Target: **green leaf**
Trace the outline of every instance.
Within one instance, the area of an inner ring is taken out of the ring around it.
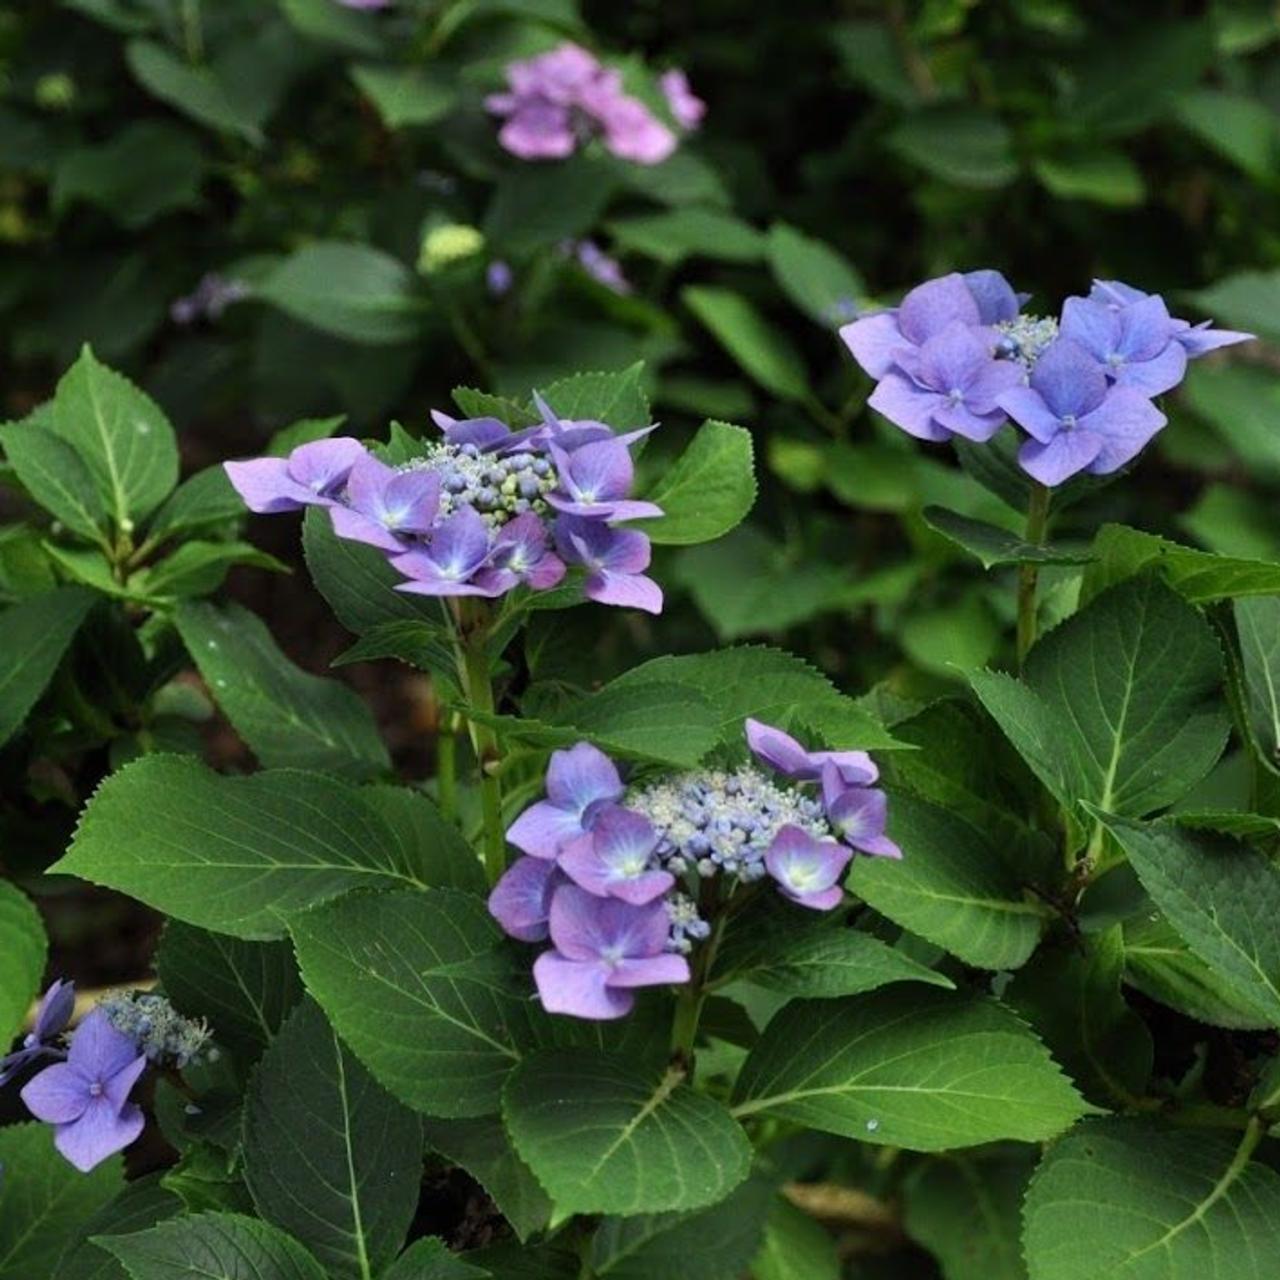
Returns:
[[[920,100],[920,91],[907,69],[902,46],[885,22],[869,19],[837,22],[830,25],[829,36],[845,75],[877,97],[900,106],[912,106]]]
[[[761,1243],[765,1213],[773,1196],[770,1182],[758,1177],[748,1179],[719,1204],[698,1213],[672,1213],[602,1219],[592,1239],[590,1257],[595,1275],[610,1280],[652,1280],[659,1276],[678,1276],[683,1280],[738,1280],[749,1266]]]
[[[280,649],[262,621],[239,605],[216,606],[205,601],[182,604],[174,617],[177,628],[213,697],[265,767],[316,769],[359,781],[390,772],[390,759],[368,707],[353,690],[337,681],[312,675],[296,667]]]
[[[364,94],[372,101],[384,123],[390,129],[433,124],[451,112],[458,103],[458,93],[451,79],[434,69],[410,66],[390,66],[358,65],[350,69],[351,77]]]
[[[802,401],[809,397],[808,374],[800,354],[783,331],[770,325],[748,299],[727,289],[708,286],[686,286],[681,292],[681,300],[751,378],[783,400]]]
[[[776,222],[769,229],[767,247],[768,262],[777,284],[798,309],[825,328],[834,328],[852,318],[850,308],[865,298],[866,288],[862,278],[843,256],[824,242],[808,235],[785,223]]]
[[[980,189],[996,188],[1007,184],[1017,176],[1017,164],[1012,151],[1010,130],[998,117],[979,108],[967,108],[948,105],[915,112],[888,134],[887,143],[900,156],[950,185]]]
[[[672,267],[692,256],[739,263],[756,262],[763,256],[766,238],[756,228],[727,212],[695,205],[653,214],[642,215],[609,222],[606,226],[618,249],[636,252]]]
[[[52,428],[52,413],[52,409],[37,411],[22,422],[0,426],[0,441],[7,461],[30,497],[72,532],[99,544],[103,543],[107,509],[86,463]]]
[[[238,564],[287,573],[289,566],[248,543],[191,541],[179,546],[169,555],[153,566],[130,576],[126,589],[131,597],[170,603],[215,591],[222,583],[230,569]]]
[[[713,986],[740,978],[789,996],[827,998],[854,995],[896,982],[918,981],[950,989],[954,984],[948,979],[874,937],[840,922],[814,922],[787,904],[745,911],[732,921],[717,954],[711,977]]]
[[[1118,925],[1109,930],[1081,938],[1067,948],[1043,949],[1015,975],[1003,998],[1028,1021],[1087,1098],[1104,1106],[1126,1105],[1144,1093],[1152,1070],[1153,1043],[1144,1021],[1128,1007],[1120,992],[1126,953]]]
[[[1280,869],[1259,851],[1229,837],[1187,830],[1168,820],[1144,824],[1100,814],[1100,819],[1119,842],[1148,892],[1189,947],[1221,980],[1235,999],[1266,1018],[1268,1026],[1280,1026],[1280,937],[1273,925],[1280,912]]]
[[[279,0],[281,9],[292,26],[305,37],[351,52],[368,55],[381,53],[383,42],[376,14],[358,12],[333,4],[328,0]]]
[[[842,1269],[834,1238],[814,1219],[779,1196],[774,1199],[766,1220],[764,1242],[752,1265],[751,1274],[756,1280],[840,1280]]]
[[[253,1204],[238,1168],[238,1157],[211,1140],[193,1139],[184,1144],[179,1161],[165,1172],[161,1180],[162,1186],[180,1198],[186,1213],[202,1213],[207,1211],[251,1214]],[[227,1119],[235,1123],[233,1142],[238,1153],[240,1141],[239,1123],[240,1109],[238,1102],[228,1112]],[[202,1107],[200,1113],[202,1119],[209,1113]],[[158,1104],[158,1113],[163,1114],[163,1104]]]
[[[45,967],[47,943],[41,918],[32,901],[14,885],[0,880],[0,1044],[8,1044],[20,1026],[31,1001],[38,991]]]
[[[397,863],[413,869],[416,878],[425,886],[463,889],[478,894],[487,893],[487,886],[479,857],[454,824],[445,820],[433,801],[422,791],[408,786],[381,784],[362,788],[360,795],[386,824],[398,846]]]
[[[148,537],[159,541],[181,533],[186,535],[207,534],[227,528],[243,518],[246,510],[243,501],[231,485],[222,464],[218,464],[199,471],[180,484],[154,515],[148,527]]]
[[[706,420],[677,460],[664,471],[656,486],[645,496],[663,508],[664,516],[645,523],[645,531],[657,545],[685,545],[710,541],[730,531],[743,520],[755,502],[757,490],[753,467],[753,446],[750,432],[729,423]]]
[[[1276,176],[1280,136],[1280,123],[1268,105],[1256,98],[1216,89],[1200,88],[1180,96],[1175,107],[1176,117],[1186,128],[1253,178],[1265,183]]]
[[[1253,332],[1266,339],[1276,340],[1280,335],[1280,270],[1264,271],[1248,270],[1235,273],[1207,288],[1187,294],[1204,313],[1214,316],[1220,324],[1240,330]]]
[[[99,1245],[92,1242],[96,1237],[130,1234],[149,1228],[181,1211],[183,1202],[160,1185],[160,1175],[150,1175],[130,1181],[118,1195],[85,1221],[73,1234],[74,1238],[58,1265],[53,1280],[128,1280],[128,1276],[119,1262]]]
[[[0,1187],[0,1280],[30,1280],[51,1275],[67,1244],[91,1218],[118,1194],[124,1184],[121,1157],[113,1156],[84,1175],[54,1149],[52,1128],[38,1123],[26,1123],[0,1128],[0,1163],[5,1171]]]
[[[644,388],[644,363],[637,362],[618,372],[596,372],[580,373],[551,383],[542,390],[543,398],[559,418],[567,420],[588,419],[603,422],[620,432],[642,428],[651,425],[650,407]]]
[[[263,138],[256,115],[244,106],[208,67],[193,67],[183,62],[161,44],[149,40],[133,39],[125,47],[126,60],[135,79],[155,97],[202,124],[221,132],[235,134],[254,144],[262,143]]]
[[[452,889],[349,896],[293,919],[292,932],[305,982],[338,1032],[384,1087],[409,1105],[427,1114],[460,1119],[494,1111],[503,1081],[535,1038],[531,1023],[538,1011],[529,996],[527,956],[510,950],[482,900]]]
[[[1005,1139],[1040,1141],[1053,1137],[1089,1110],[1036,1037],[1013,1013],[990,998],[918,988],[893,987],[839,1001],[793,1001],[774,1017],[745,1062],[735,1087],[735,1116],[766,1114],[868,1143],[935,1151]]]
[[[1106,147],[1090,147],[1042,156],[1035,160],[1033,166],[1036,177],[1051,194],[1063,200],[1079,199],[1114,208],[1128,208],[1142,204],[1146,198],[1146,187],[1141,170],[1122,150]]]
[[[1243,683],[1247,705],[1246,709],[1253,737],[1260,751],[1273,766],[1280,767],[1280,597],[1269,596],[1236,600],[1233,606],[1240,643]]]
[[[410,1246],[380,1280],[489,1280],[495,1273],[471,1264],[449,1250],[441,1239],[434,1237],[423,1237]]]
[[[1033,1280],[1272,1280],[1280,1250],[1280,1175],[1262,1163],[1234,1158],[1237,1138],[1203,1130],[1168,1127],[1146,1120],[1110,1117],[1084,1123],[1048,1150],[1029,1187],[1023,1211],[1023,1246]]]
[[[166,995],[185,1016],[207,1018],[217,1043],[247,1063],[256,1060],[279,1031],[290,1011],[300,1000],[304,992],[289,942],[251,942],[197,928],[176,919],[168,923],[154,963]]]
[[[255,294],[276,306],[296,320],[350,342],[376,346],[411,342],[419,338],[428,304],[417,289],[412,272],[397,259],[369,245],[334,241],[315,241],[296,250],[258,282]]]
[[[57,161],[51,191],[54,212],[61,216],[67,208],[82,200],[103,210],[124,228],[137,231],[164,213],[196,205],[204,172],[204,156],[198,141],[186,130],[161,121],[137,120],[101,145],[77,148],[62,155]]]
[[[186,1280],[202,1275],[242,1280],[326,1280],[324,1271],[308,1251],[284,1233],[259,1220],[233,1213],[206,1213],[164,1221],[146,1231],[124,1236],[101,1236],[98,1243],[122,1261],[132,1280]]]
[[[1125,982],[1151,998],[1196,1020],[1210,1025],[1242,1030],[1261,1030],[1268,1026],[1268,1019],[1250,1006],[1234,998],[1226,983],[1192,951],[1164,917],[1157,913],[1149,912],[1124,923]]]
[[[1033,1153],[1024,1151],[1001,1157],[975,1159],[958,1155],[923,1163],[907,1183],[904,1224],[907,1234],[930,1250],[938,1261],[946,1280],[1027,1280],[1019,1236],[1020,1205],[1036,1159]]]
[[[980,520],[975,520],[940,506],[926,506],[921,513],[926,523],[954,544],[977,558],[985,568],[1014,564],[1086,564],[1093,556],[1087,551],[1071,551],[1028,542],[1007,530]]]
[[[504,1120],[519,1155],[526,1161],[561,1212],[629,1215],[693,1209],[716,1203],[748,1176],[752,1152],[744,1133],[721,1104],[684,1084],[684,1072],[675,1067],[650,1072],[607,1054],[577,1049],[545,1051],[524,1060],[510,1076],[502,1096]]]
[[[597,225],[618,183],[615,172],[610,164],[580,153],[566,161],[548,165],[520,164],[508,168],[497,182],[482,225],[486,239],[498,252],[524,256],[547,250],[564,240],[578,238]]]
[[[8,740],[19,728],[49,683],[76,633],[96,602],[94,595],[82,587],[68,586],[30,598],[0,612],[0,744]]]
[[[553,1205],[529,1168],[513,1149],[498,1116],[486,1116],[467,1119],[422,1118],[423,1130],[428,1146],[468,1172],[487,1191],[521,1241],[547,1228],[553,1214]]]
[[[975,595],[968,595],[953,603],[911,611],[900,624],[899,637],[903,650],[914,663],[925,671],[946,679],[959,680],[967,673],[982,668],[996,654],[1001,642],[1001,626],[986,601]]]
[[[319,1008],[309,1000],[296,1009],[266,1052],[251,1078],[245,1102],[243,1172],[259,1215],[306,1245],[332,1276],[363,1277],[379,1273],[400,1250],[417,1207],[421,1167],[422,1136],[417,1116],[382,1090],[333,1033]]]
[[[971,965],[991,969],[1014,969],[1025,963],[1037,946],[1046,915],[1045,907],[1023,895],[1024,878],[1002,857],[1001,848],[979,829],[952,814],[912,795],[894,792],[889,801],[889,834],[903,849],[902,861],[873,858],[856,858],[847,882],[853,891],[889,919],[945,949]]]
[[[1163,538],[1119,525],[1104,525],[1094,539],[1093,561],[1085,575],[1081,599],[1086,602],[1106,588],[1144,572],[1157,571],[1176,592],[1192,603],[1206,603],[1226,598],[1280,593],[1280,564],[1219,555],[1186,547]]]
[[[1219,695],[1223,672],[1222,653],[1212,630],[1194,609],[1152,575],[1114,586],[1040,640],[1029,655],[1022,683],[988,671],[970,676],[974,691],[1033,770],[1065,805],[1091,804],[1108,812],[1140,817],[1180,799],[1216,762],[1227,739],[1228,723]]]
[[[1273,481],[1280,478],[1280,439],[1274,429],[1275,415],[1280,405],[1280,380],[1272,370],[1261,366],[1225,363],[1196,367],[1182,389],[1183,398],[1214,430],[1226,445],[1248,468],[1251,474]]]
[[[435,621],[403,619],[375,624],[352,645],[330,663],[336,667],[391,657],[431,674],[439,696],[447,700],[458,702],[464,700],[458,682],[456,659],[448,626],[442,619]]]
[[[285,935],[285,917],[356,887],[380,888],[419,882],[412,865],[406,865],[398,840],[357,789],[332,777],[295,770],[274,770],[247,777],[222,777],[188,758],[155,755],[141,758],[109,777],[99,788],[84,811],[70,849],[54,868],[119,890],[189,923],[249,940],[268,940]]]
[[[613,680],[606,688],[617,689],[652,683],[684,685],[712,704],[719,716],[719,742],[736,747],[744,743],[744,720],[750,716],[780,727],[804,726],[825,736],[825,745],[835,749],[877,749],[902,745],[867,712],[833,686],[829,679],[806,661],[784,651],[763,646],[737,646],[699,654],[659,657],[645,662]]]
[[[175,433],[164,414],[153,400],[120,374],[99,363],[86,345],[77,361],[59,381],[53,402],[52,430],[73,448],[88,467],[116,525],[127,532],[157,508],[177,484],[179,463]]]

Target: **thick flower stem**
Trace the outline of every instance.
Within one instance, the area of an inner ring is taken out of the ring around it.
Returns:
[[[442,816],[449,822],[456,822],[458,810],[457,795],[457,750],[456,729],[451,712],[445,718],[438,731],[436,750],[437,797]]]
[[[691,1078],[693,1070],[694,1047],[702,1011],[708,993],[707,984],[729,914],[721,908],[705,944],[695,953],[691,967],[691,980],[680,989],[673,1018],[671,1041],[671,1057],[682,1065]]]
[[[1017,599],[1017,617],[1016,650],[1018,666],[1020,670],[1036,638],[1037,624],[1036,600],[1038,579],[1038,564],[1025,563],[1020,566]],[[1049,511],[1050,489],[1032,481],[1029,500],[1024,540],[1037,547],[1044,543]]]

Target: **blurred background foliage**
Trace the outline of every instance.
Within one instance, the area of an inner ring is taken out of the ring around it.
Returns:
[[[1105,519],[1123,519],[1225,552],[1279,556],[1280,396],[1280,21],[1268,3],[792,0],[785,5],[537,0],[406,0],[377,13],[319,0],[48,0],[0,6],[0,389],[6,418],[29,413],[85,341],[151,392],[179,426],[189,468],[260,449],[273,431],[306,415],[345,413],[355,432],[381,436],[392,418],[418,432],[459,383],[517,397],[578,369],[621,370],[642,359],[660,431],[643,461],[651,480],[704,416],[741,422],[754,432],[763,493],[750,523],[719,544],[665,552],[657,570],[679,607],[662,623],[661,649],[769,637],[811,656],[854,691],[887,677],[897,693],[928,694],[1004,652],[1011,593],[920,519],[929,502],[1013,526],[1018,517],[956,467],[948,450],[919,448],[862,408],[868,387],[835,335],[856,309],[947,270],[997,266],[1049,313],[1098,275],[1164,291],[1175,312],[1257,332],[1264,342],[1197,366],[1167,409],[1172,424],[1130,480],[1079,503],[1060,532],[1085,538]],[[570,38],[623,67],[629,88],[660,107],[656,73],[678,65],[710,107],[704,124],[667,163],[649,169],[586,151],[565,162],[529,163],[503,153],[483,104],[507,62]],[[658,639],[618,618],[612,645],[591,618],[598,676]],[[618,260],[631,290],[621,294],[587,274],[571,247],[586,238]],[[288,626],[305,580],[266,596],[238,569],[234,589]],[[291,536],[262,533],[271,549],[296,559]],[[494,262],[510,267],[510,289],[491,289]]]

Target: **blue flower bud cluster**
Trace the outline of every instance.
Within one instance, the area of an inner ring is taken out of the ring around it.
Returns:
[[[996,343],[995,351],[996,357],[1015,360],[1029,373],[1043,353],[1058,337],[1059,325],[1057,318],[1031,315],[1020,315],[1010,320],[998,322],[992,326],[999,336]]]
[[[205,1021],[186,1018],[179,1014],[165,997],[154,993],[131,991],[110,996],[97,1006],[114,1028],[134,1041],[138,1048],[151,1062],[181,1069],[200,1059],[215,1060],[218,1052],[211,1044],[211,1033]]]
[[[557,486],[557,474],[549,459],[525,451],[503,456],[483,452],[473,443],[440,442],[431,445],[424,455],[405,464],[400,471],[436,471],[441,478],[440,514],[446,518],[463,506],[471,506],[492,529],[500,527],[516,516],[529,512],[541,515],[547,511],[546,495]]]
[[[791,824],[819,839],[835,839],[824,813],[820,799],[779,785],[750,764],[732,771],[704,770],[678,775],[629,791],[622,804],[648,818],[660,836],[653,858],[658,866],[680,877],[692,869],[705,878],[721,872],[751,882],[766,876],[765,856],[781,828]]]
[[[680,954],[690,954],[695,943],[704,941],[709,937],[711,930],[710,924],[700,916],[696,903],[688,894],[674,891],[664,901],[671,928],[667,949]]]

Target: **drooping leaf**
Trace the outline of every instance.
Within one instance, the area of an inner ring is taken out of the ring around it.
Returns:
[[[265,767],[316,769],[359,781],[390,772],[390,759],[368,707],[353,690],[333,679],[314,676],[295,666],[276,644],[266,626],[253,614],[239,605],[217,606],[207,602],[188,602],[178,609],[174,622],[213,697]]]
[[[69,850],[54,868],[123,891],[183,921],[249,940],[267,940],[284,936],[287,916],[356,887],[383,888],[419,883],[413,865],[403,863],[400,843],[356,788],[331,777],[294,770],[273,770],[246,777],[220,777],[192,759],[155,755],[139,759],[105,780],[86,808]]]
[[[1070,148],[1037,158],[1033,165],[1036,178],[1052,195],[1065,200],[1081,200],[1116,208],[1127,208],[1142,204],[1147,194],[1142,171],[1122,150],[1106,147]]]
[[[260,1215],[307,1246],[332,1275],[362,1278],[377,1273],[399,1252],[418,1203],[422,1140],[418,1117],[384,1091],[335,1035],[318,1006],[306,1000],[292,1014],[257,1066],[246,1094],[243,1160],[244,1177]]]
[[[218,464],[197,472],[180,484],[156,512],[148,527],[148,538],[163,540],[180,533],[190,536],[209,533],[227,528],[245,515],[245,504],[231,484],[222,465]]]
[[[194,540],[181,544],[161,561],[130,576],[126,590],[130,597],[167,604],[216,591],[233,566],[246,565],[273,571],[288,572],[288,566],[249,543]]]
[[[681,291],[681,300],[727,351],[746,373],[772,394],[786,400],[803,400],[808,393],[808,377],[802,358],[783,330],[771,326],[747,298],[721,287],[689,285]]]
[[[1228,1134],[1166,1126],[1139,1118],[1090,1119],[1052,1146],[1029,1185],[1024,1208],[1023,1244],[1032,1280],[1271,1280],[1280,1251],[1280,1176],[1262,1162],[1232,1159],[1237,1140]]]
[[[956,186],[981,189],[999,187],[1008,183],[1017,175],[1017,163],[1012,152],[1010,130],[997,116],[980,108],[963,108],[949,106],[916,111],[890,132],[887,138],[888,145],[901,156],[940,180]]]
[[[939,506],[926,506],[921,513],[924,521],[953,543],[977,558],[985,568],[1014,564],[1084,564],[1092,557],[1088,551],[1069,551],[1049,546],[1029,543],[1017,535],[995,525],[967,517]]]
[[[517,1150],[562,1212],[631,1215],[695,1209],[716,1203],[746,1178],[752,1153],[745,1135],[722,1104],[689,1088],[680,1069],[671,1067],[651,1073],[619,1057],[582,1050],[548,1050],[525,1059],[510,1077],[503,1091],[503,1118]]]
[[[69,1242],[78,1239],[79,1230],[121,1191],[124,1185],[121,1157],[113,1156],[84,1175],[55,1150],[51,1127],[38,1123],[24,1123],[0,1128],[0,1165],[5,1169],[0,1188],[0,1280],[28,1280],[51,1275]]]
[[[75,635],[95,603],[94,595],[83,587],[69,586],[35,596],[0,612],[0,744],[12,737],[47,686]]]
[[[350,74],[359,88],[373,103],[386,126],[391,129],[433,124],[451,112],[458,101],[457,90],[450,79],[436,72],[417,67],[358,65],[352,68]]]
[[[8,881],[0,881],[0,1045],[7,1045],[19,1027],[31,1001],[36,994],[44,971],[47,948],[46,936],[40,915],[29,897]]]
[[[126,60],[135,79],[154,96],[197,122],[221,132],[233,133],[256,145],[262,141],[261,122],[243,99],[238,99],[210,68],[192,66],[182,61],[164,46],[152,40],[134,39],[126,47]]]
[[[911,794],[895,793],[890,797],[888,832],[904,851],[901,862],[877,858],[856,858],[848,882],[853,891],[888,918],[973,965],[993,969],[1015,969],[1029,958],[1038,942],[1046,915],[1044,906],[1023,892],[1024,883],[989,836],[956,816]]]
[[[458,1118],[487,1115],[495,1109],[503,1081],[535,1038],[532,1021],[537,1012],[529,994],[527,957],[510,950],[482,900],[449,888],[346,897],[293,919],[292,933],[306,984],[342,1037],[385,1088],[412,1107],[429,1115]]]
[[[635,252],[673,267],[691,256],[733,262],[754,262],[759,260],[765,249],[765,238],[757,229],[729,213],[711,208],[694,205],[656,213],[642,214],[610,222],[607,227],[618,249]]]
[[[736,527],[753,507],[757,491],[753,468],[753,448],[750,432],[725,422],[706,420],[678,459],[667,469],[646,497],[663,508],[664,516],[645,523],[644,532],[658,545],[685,545],[712,541]]]
[[[843,256],[824,242],[808,235],[785,223],[777,222],[770,227],[767,245],[768,262],[775,280],[782,290],[799,309],[824,328],[833,328],[853,318],[853,308],[860,303],[866,292],[862,278]]]
[[[735,1116],[770,1115],[865,1142],[933,1152],[1005,1139],[1040,1141],[1056,1135],[1089,1110],[1033,1033],[1011,1011],[987,997],[897,986],[839,1001],[794,1001],[776,1015],[748,1056],[735,1086]]]

